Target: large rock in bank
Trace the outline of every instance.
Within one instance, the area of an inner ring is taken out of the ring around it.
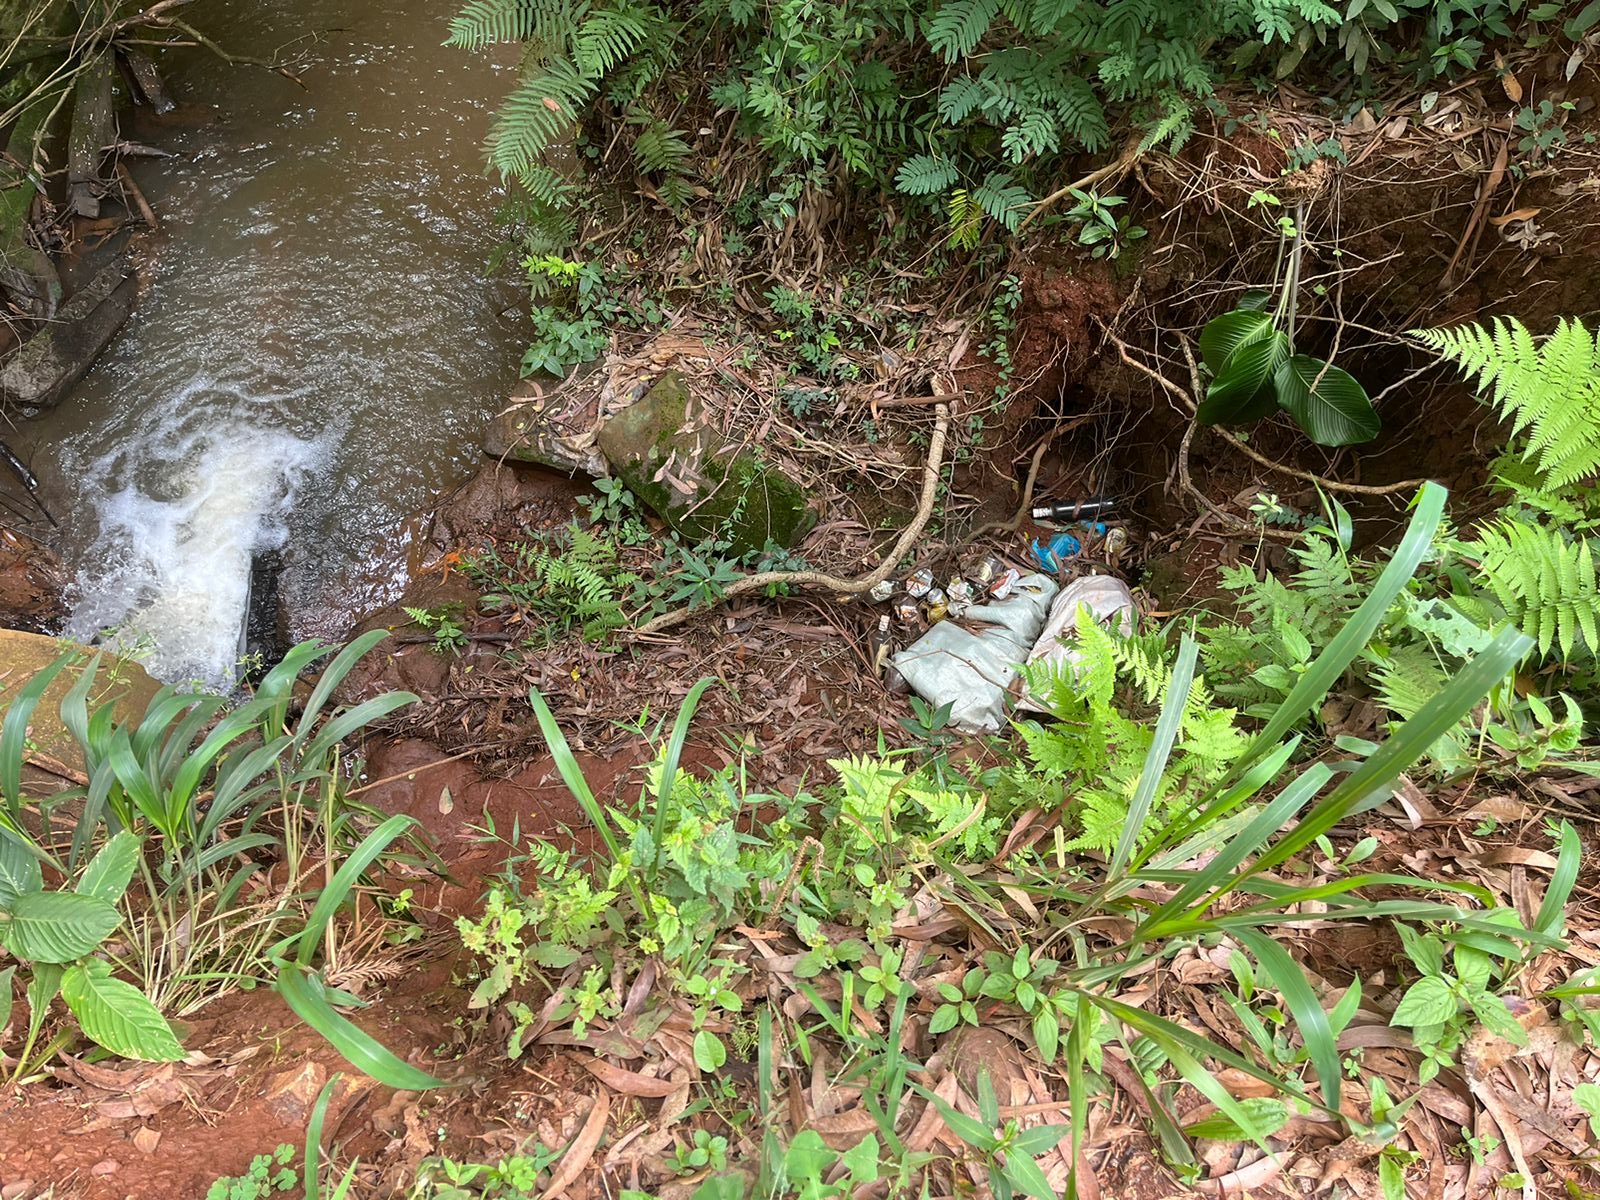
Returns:
[[[727,555],[736,557],[773,543],[791,547],[817,520],[802,487],[756,452],[732,447],[710,423],[707,408],[698,404],[678,371],[668,371],[636,402],[615,415],[598,431],[597,444],[612,472],[681,534],[695,541],[715,535],[729,540]]]

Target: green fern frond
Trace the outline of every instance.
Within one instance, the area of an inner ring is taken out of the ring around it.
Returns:
[[[579,72],[586,76],[598,78],[612,71],[644,41],[648,26],[644,16],[636,10],[621,8],[593,12],[584,21],[573,38],[573,60]]]
[[[959,180],[959,173],[956,167],[947,160],[923,153],[907,159],[898,170],[895,181],[897,190],[908,195],[924,196],[942,193]]]
[[[1581,650],[1593,655],[1600,645],[1596,611],[1600,609],[1600,592],[1589,542],[1582,540],[1568,541],[1556,530],[1501,519],[1481,529],[1477,541],[1467,547],[1480,557],[1482,575],[1507,616],[1538,643],[1541,654],[1547,655],[1556,647],[1564,660]]]
[[[537,166],[539,157],[550,146],[569,136],[582,110],[596,89],[596,79],[582,75],[569,60],[559,59],[533,66],[497,112],[488,139],[489,161],[503,176],[521,178]]]
[[[472,0],[450,21],[447,45],[475,51],[487,45],[526,40],[533,35],[535,20],[535,5],[528,0]]]
[[[927,43],[949,63],[972,52],[988,31],[1001,6],[1000,0],[945,0],[934,14],[926,30]]]
[[[1549,488],[1560,489],[1600,473],[1600,345],[1579,320],[1562,318],[1553,334],[1540,345],[1526,327],[1514,318],[1496,318],[1490,326],[1466,325],[1455,328],[1412,331],[1423,344],[1459,365],[1511,424],[1513,436],[1527,433],[1526,459],[1535,463]]]

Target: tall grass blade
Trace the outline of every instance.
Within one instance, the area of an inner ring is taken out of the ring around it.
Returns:
[[[542,695],[537,688],[530,688],[529,701],[535,712],[540,728],[562,780],[600,834],[614,863],[622,858],[622,849],[611,826],[611,822],[594,796],[573,753]]]
[[[656,796],[656,810],[652,824],[653,845],[659,850],[665,827],[665,821],[677,775],[682,752],[686,743],[693,716],[705,691],[716,681],[710,677],[703,677],[691,688],[679,709],[663,760]],[[653,881],[656,871],[656,863],[652,860],[649,875]]]
[[[391,843],[419,822],[407,814],[395,814],[367,835],[342,863],[332,879],[320,894],[303,930],[287,939],[274,952],[274,958],[284,952],[289,942],[297,942],[296,960],[303,967],[309,967],[326,926],[354,889],[364,871],[382,855]]]
[[[1280,992],[1294,1019],[1307,1053],[1321,1083],[1325,1103],[1332,1109],[1339,1109],[1342,1073],[1337,1038],[1327,1014],[1304,973],[1288,952],[1269,935],[1257,930],[1235,930],[1235,936],[1256,959],[1266,977]]]
[[[1130,801],[1127,822],[1115,847],[1108,876],[1114,880],[1121,877],[1138,844],[1178,735],[1193,682],[1199,646],[1191,635],[1185,634],[1182,639],[1172,675],[1135,793]]]
[[[9,814],[15,818],[22,810],[21,774],[26,751],[26,734],[35,709],[54,680],[78,655],[69,653],[60,657],[39,672],[21,689],[8,707],[0,731],[0,789]]]
[[[297,1016],[329,1042],[352,1066],[384,1085],[403,1090],[424,1090],[444,1086],[444,1082],[400,1059],[370,1035],[337,1012],[327,998],[325,986],[315,974],[296,964],[288,963],[282,965],[273,987],[285,1000]]]
[[[308,1121],[304,1154],[304,1169],[303,1174],[305,1200],[317,1200],[321,1193],[319,1177],[324,1125],[327,1111],[335,1090],[342,1077],[341,1073],[334,1073],[327,1081],[319,1093]]]
[[[1426,557],[1441,523],[1448,493],[1443,487],[1430,481],[1419,490],[1406,534],[1365,601],[1312,664],[1235,765],[1232,772],[1241,772],[1274,747],[1323,697],[1365,647],[1394,602]]]

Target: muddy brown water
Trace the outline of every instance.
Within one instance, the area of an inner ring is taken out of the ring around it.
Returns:
[[[283,591],[292,637],[339,637],[355,614],[392,598],[404,581],[411,517],[472,467],[483,422],[503,404],[527,336],[514,287],[485,279],[499,195],[484,173],[480,147],[494,99],[508,88],[510,65],[441,46],[452,5],[419,0],[200,0],[184,16],[239,54],[268,55],[291,43],[309,58],[300,86],[270,71],[228,65],[198,49],[169,54],[162,65],[181,110],[160,123],[141,118],[137,134],[179,155],[135,170],[165,227],[146,292],[130,324],[69,400],[25,427],[33,462],[65,529],[60,546],[74,575],[67,633],[84,640],[114,626],[122,643],[143,646],[153,675],[225,688],[235,667],[252,553],[280,546],[287,552]]]

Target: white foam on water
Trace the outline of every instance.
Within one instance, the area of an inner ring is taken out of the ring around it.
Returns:
[[[220,413],[201,394],[212,381],[199,381],[196,390],[166,409],[170,420],[129,440],[122,449],[74,466],[100,527],[75,583],[67,636],[133,653],[153,676],[176,685],[194,683],[225,693],[236,681],[253,555],[285,545],[289,517],[302,482],[325,456],[325,441],[308,441],[282,428],[252,421],[265,416],[272,405],[224,403]]]

